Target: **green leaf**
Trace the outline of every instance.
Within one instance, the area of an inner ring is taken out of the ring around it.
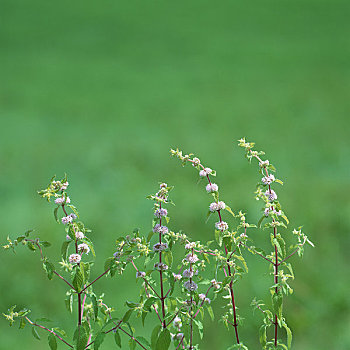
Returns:
[[[100,334],[99,332],[95,339],[94,344],[94,350],[98,350],[101,345],[103,342],[106,334],[102,332]]]
[[[123,323],[129,322],[127,321],[129,320],[131,315],[133,311],[133,309],[129,309],[124,315],[122,319]]]
[[[66,300],[65,298],[65,304],[68,311],[72,313],[73,299],[73,294],[71,294],[71,296],[70,294]]]
[[[148,311],[151,311],[151,308],[153,304],[157,301],[157,298],[155,297],[150,297],[149,300],[148,298],[144,304],[143,308]]]
[[[146,347],[150,348],[151,346],[149,342],[143,337],[142,336],[138,336],[137,338],[136,336],[136,340],[140,342],[140,343]]]
[[[117,345],[117,346],[121,348],[121,339],[120,335],[118,331],[116,331],[114,335],[115,342]]]
[[[97,320],[98,314],[98,306],[97,299],[95,295],[92,295],[91,298],[92,303],[93,307],[94,314],[95,318],[95,320]]]
[[[54,215],[56,222],[60,223],[59,222],[58,215],[58,210],[60,206],[59,206],[55,208],[54,211]]]
[[[234,218],[235,216],[235,215],[231,208],[230,207],[226,205],[225,210],[227,210]]]
[[[48,336],[48,342],[51,350],[56,350],[57,348],[57,341],[55,336],[51,333]]]
[[[163,329],[159,335],[156,345],[155,350],[166,350],[169,348],[171,341],[170,331],[167,329]]]
[[[76,271],[72,282],[75,289],[76,289],[79,293],[82,288],[82,286],[84,282],[84,278],[81,272],[80,268],[76,268]]]
[[[81,325],[79,325],[76,329],[74,333],[73,339],[75,343],[76,347],[76,350],[84,350],[87,344],[87,339],[88,341],[87,335],[83,326]]]
[[[166,251],[162,253],[163,258],[164,256],[164,261],[169,268],[171,268],[172,263],[173,261],[173,257],[171,251]]]
[[[88,263],[80,262],[80,269],[83,277],[84,283],[84,285],[87,281],[89,277],[90,269],[90,265]]]
[[[274,313],[277,314],[279,320],[281,319],[282,315],[282,310],[283,298],[282,293],[278,292],[280,293],[274,293],[272,297],[272,301]]]
[[[292,348],[291,347],[292,339],[292,333],[290,329],[284,321],[283,324],[282,324],[286,331],[287,335],[287,339],[288,349]]]
[[[262,347],[265,348],[267,340],[267,336],[266,331],[267,327],[266,325],[262,325],[259,330],[259,340]]]
[[[129,339],[129,346],[130,350],[134,350],[136,348],[136,344],[137,344],[134,339],[130,338],[132,339]]]
[[[209,304],[207,307],[208,314],[209,313],[211,320],[214,320],[214,313],[212,308]]]
[[[43,266],[46,272],[47,272],[47,276],[49,280],[51,280],[53,276],[53,273],[55,269],[54,265],[48,261],[45,261],[43,264]]]
[[[37,331],[33,325],[32,330],[32,334],[36,339],[40,340],[41,339]]]
[[[161,327],[162,326],[158,325],[153,329],[151,336],[151,345],[152,349],[155,349],[156,347],[157,342],[158,338],[159,330],[160,332]]]
[[[266,217],[264,214],[259,220],[257,224],[258,227],[260,228],[263,221]]]
[[[219,245],[220,247],[222,244],[222,238],[221,231],[217,230],[215,230],[215,238],[217,242]]]
[[[51,246],[51,243],[47,241],[40,241],[40,244],[44,247],[46,248]]]
[[[105,261],[104,268],[106,270],[110,269],[115,263],[115,258],[113,257],[114,258],[109,258]]]
[[[67,253],[69,245],[72,241],[64,241],[61,247],[61,256],[63,260],[67,260]]]
[[[25,327],[26,323],[25,318],[23,317],[21,317],[20,322],[19,329],[23,329]]]

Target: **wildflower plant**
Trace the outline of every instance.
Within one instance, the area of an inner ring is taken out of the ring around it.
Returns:
[[[239,334],[238,327],[241,320],[237,312],[236,299],[234,289],[234,285],[244,273],[248,272],[248,268],[241,249],[245,244],[247,240],[247,228],[257,226],[247,223],[245,216],[240,210],[236,216],[232,210],[224,201],[220,200],[218,185],[210,179],[216,176],[216,172],[210,168],[203,166],[199,158],[195,157],[191,154],[186,155],[178,149],[172,149],[170,154],[180,160],[183,166],[189,163],[199,172],[200,179],[204,179],[208,181],[205,187],[206,192],[211,195],[213,201],[209,206],[207,218],[216,213],[219,220],[215,224],[214,234],[219,249],[213,250],[209,252],[215,259],[216,263],[216,277],[220,282],[213,280],[213,285],[218,288],[221,284],[222,297],[229,300],[226,310],[221,319],[228,329],[230,324],[234,329],[235,339],[236,344],[230,347],[230,349],[247,349],[240,339]],[[231,230],[228,223],[223,220],[223,211],[228,212],[232,218],[239,218],[239,223],[235,230]],[[218,273],[221,272],[221,281]]]
[[[142,285],[139,302],[130,304],[131,309],[137,310],[137,315],[142,318],[143,324],[148,314],[155,314],[156,318],[149,322],[155,322],[149,343],[151,348],[157,350],[166,350],[173,344],[173,349],[199,349],[195,339],[198,334],[201,339],[203,335],[203,326],[202,322],[205,308],[212,317],[213,313],[208,294],[213,287],[209,280],[205,280],[199,271],[203,271],[206,267],[205,252],[207,247],[198,242],[192,242],[184,232],[174,232],[168,226],[170,218],[167,206],[173,202],[169,199],[169,192],[173,189],[165,183],[161,183],[159,190],[147,198],[154,202],[154,217],[152,223],[152,230],[148,235],[147,239],[149,246],[145,259],[135,259],[131,261],[135,271],[137,280],[140,280]],[[173,253],[177,244],[181,247],[177,251],[180,256],[175,260]],[[200,289],[204,286],[204,290],[200,294]],[[197,317],[201,315],[201,320]]]
[[[13,240],[8,237],[7,243],[3,248],[14,250],[20,244],[26,246],[32,251],[39,251],[42,264],[49,280],[56,276],[65,283],[68,288],[66,293],[65,304],[68,311],[72,314],[73,308],[77,308],[77,319],[73,339],[68,339],[66,331],[58,327],[48,327],[44,324],[49,321],[45,318],[40,318],[33,321],[29,316],[31,311],[27,309],[16,311],[16,307],[12,306],[4,316],[11,326],[18,319],[22,330],[27,325],[31,326],[33,336],[40,341],[39,328],[48,333],[48,342],[51,349],[55,350],[58,346],[57,340],[65,344],[66,348],[79,350],[99,348],[107,334],[113,332],[117,346],[121,346],[121,340],[120,333],[127,335],[131,347],[142,341],[133,335],[134,330],[129,323],[130,313],[126,313],[121,320],[110,317],[114,309],[107,306],[103,301],[103,296],[97,296],[93,290],[93,286],[101,277],[109,275],[113,277],[117,272],[122,273],[126,267],[130,252],[134,247],[136,239],[125,242],[117,247],[117,254],[106,260],[104,272],[95,278],[91,279],[91,270],[93,263],[91,256],[95,257],[94,245],[89,237],[91,232],[82,221],[78,220],[79,215],[76,207],[72,204],[67,192],[69,184],[66,177],[60,181],[56,181],[53,176],[47,188],[38,192],[41,197],[45,198],[49,203],[53,197],[55,203],[54,214],[56,221],[64,225],[63,242],[61,248],[61,260],[58,269],[46,254],[45,248],[52,246],[49,242],[43,241],[38,238],[30,238],[31,230]],[[138,247],[138,251],[142,254],[143,250]]]
[[[270,239],[272,250],[271,254],[266,254],[263,250],[252,247],[248,248],[254,255],[256,253],[269,263],[270,272],[273,276],[273,283],[270,287],[272,309],[268,309],[262,301],[254,299],[252,305],[255,309],[259,309],[263,314],[263,324],[260,329],[259,334],[260,343],[264,349],[290,349],[292,340],[292,332],[286,322],[283,312],[283,297],[293,293],[293,289],[289,286],[289,280],[294,280],[294,275],[291,263],[288,262],[291,257],[297,253],[301,257],[304,251],[304,245],[307,243],[313,247],[314,245],[302,231],[301,227],[292,231],[292,234],[297,237],[297,243],[287,249],[285,240],[282,235],[282,229],[288,229],[289,221],[278,199],[278,195],[272,187],[276,184],[283,185],[283,182],[275,177],[272,173],[276,171],[275,167],[271,164],[269,160],[261,160],[265,152],[254,150],[254,143],[247,142],[245,138],[239,139],[239,146],[245,149],[245,156],[250,162],[254,159],[258,161],[259,172],[262,177],[260,182],[257,185],[256,196],[255,198],[263,203],[262,211],[262,215],[258,223],[259,228],[270,231]],[[278,328],[284,328],[286,332],[287,344],[278,338]],[[269,341],[267,333],[268,328],[273,328],[273,338]]]
[[[49,281],[56,277],[66,285],[65,305],[72,318],[72,329],[65,331],[58,327],[48,327],[45,318],[32,320],[30,309],[17,310],[14,305],[4,315],[11,326],[19,320],[19,328],[31,327],[33,336],[40,340],[40,333],[47,332],[50,350],[56,350],[59,344],[69,349],[82,350],[98,350],[102,345],[107,335],[113,335],[116,345],[124,350],[125,338],[130,349],[160,350],[177,349],[199,349],[204,334],[207,315],[214,321],[214,314],[220,315],[220,320],[234,335],[228,350],[238,349],[247,350],[247,340],[243,344],[240,334],[243,317],[238,314],[237,284],[242,277],[249,278],[245,255],[251,253],[262,258],[268,265],[272,280],[270,288],[271,305],[255,298],[251,305],[262,312],[263,323],[259,331],[260,344],[264,350],[291,349],[292,333],[283,314],[283,298],[293,292],[291,285],[294,275],[290,259],[297,254],[302,257],[305,244],[313,245],[300,227],[291,231],[297,242],[287,249],[285,237],[289,222],[280,202],[276,185],[282,185],[282,181],[275,177],[275,168],[269,161],[261,159],[265,152],[254,150],[254,144],[242,139],[238,141],[249,161],[257,160],[261,177],[256,190],[256,199],[262,203],[262,214],[257,226],[247,222],[247,214],[240,210],[233,211],[222,198],[217,184],[213,182],[216,172],[208,167],[192,154],[184,154],[179,149],[171,150],[171,154],[181,161],[183,165],[189,164],[197,171],[200,180],[205,182],[203,187],[211,199],[208,203],[207,221],[215,217],[213,224],[213,234],[208,234],[206,242],[193,241],[190,236],[175,228],[175,223],[170,222],[171,202],[169,195],[173,188],[162,182],[156,192],[147,197],[153,204],[153,217],[151,230],[144,235],[136,228],[132,233],[118,237],[115,242],[115,249],[105,261],[103,272],[96,276],[93,272],[95,252],[91,237],[92,233],[79,218],[79,214],[68,193],[69,184],[66,176],[61,180],[52,179],[46,188],[38,192],[41,197],[54,204],[54,216],[56,221],[64,227],[61,249],[61,261],[54,263],[45,251],[52,244],[38,237],[34,238],[31,230],[15,239],[8,238],[4,248],[15,250],[19,244],[25,246],[31,251],[39,252],[42,265]],[[136,300],[125,300],[127,311],[120,317],[115,317],[115,308],[106,304],[103,294],[98,296],[93,289],[97,281],[106,276],[121,278],[126,269],[133,269],[139,289]],[[268,232],[272,250],[268,254],[256,247],[252,238],[259,227]],[[134,316],[153,329],[148,339],[138,335],[131,324]],[[221,297],[225,302],[224,311],[216,310],[216,302]]]

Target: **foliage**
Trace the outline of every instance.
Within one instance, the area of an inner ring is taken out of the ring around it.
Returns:
[[[249,349],[238,336],[242,318],[238,314],[238,303],[235,293],[235,287],[242,277],[249,275],[245,255],[251,253],[262,258],[268,263],[273,282],[270,288],[271,302],[268,308],[264,302],[256,299],[252,301],[253,308],[262,312],[263,323],[259,330],[259,339],[263,349],[291,349],[292,333],[286,322],[283,312],[283,297],[293,292],[289,282],[295,278],[289,259],[296,254],[303,256],[305,243],[313,245],[300,227],[291,231],[298,241],[288,249],[283,233],[288,227],[289,221],[271,185],[283,183],[272,174],[276,169],[269,161],[260,159],[264,153],[253,150],[254,144],[241,139],[238,146],[244,147],[248,161],[255,159],[259,161],[259,171],[263,177],[257,186],[256,199],[263,202],[262,215],[257,225],[246,222],[247,214],[238,209],[234,211],[221,199],[218,184],[211,182],[216,172],[202,164],[200,159],[190,154],[184,155],[179,149],[171,150],[171,154],[180,160],[182,165],[191,164],[199,173],[200,179],[207,182],[205,189],[212,199],[207,216],[208,220],[215,215],[218,219],[214,226],[213,239],[206,242],[192,241],[189,235],[170,227],[169,205],[174,204],[169,198],[172,187],[163,182],[155,193],[147,196],[153,203],[152,231],[144,235],[137,229],[130,234],[117,237],[115,253],[105,259],[104,271],[92,278],[95,255],[94,245],[89,236],[91,232],[81,220],[77,209],[72,203],[67,191],[69,184],[66,176],[60,181],[53,177],[46,188],[37,193],[49,202],[54,201],[54,219],[64,227],[65,236],[61,246],[61,262],[55,263],[46,255],[46,250],[51,244],[38,238],[29,238],[33,231],[28,231],[14,239],[8,238],[4,248],[15,251],[20,244],[35,252],[39,252],[43,268],[49,280],[57,277],[67,285],[65,304],[70,315],[77,309],[77,320],[72,322],[73,338],[68,338],[66,330],[45,325],[49,320],[41,318],[34,321],[28,316],[31,311],[26,309],[17,311],[14,305],[4,315],[11,327],[18,320],[20,329],[30,326],[34,337],[40,341],[41,336],[38,330],[47,332],[49,349],[57,349],[59,343],[76,350],[99,349],[109,333],[113,334],[116,346],[122,348],[125,336],[130,349],[138,348],[155,350],[180,349],[199,349],[205,328],[205,316],[213,319],[216,314],[220,315],[219,322],[232,329],[235,341],[228,349]],[[118,318],[114,316],[115,309],[104,302],[104,295],[96,295],[93,289],[95,283],[103,277],[119,278],[128,267],[134,269],[137,283],[141,284],[138,301],[125,300],[127,311]],[[268,254],[254,245],[248,230],[259,228],[268,230],[272,251]],[[149,339],[136,335],[132,317],[140,318],[143,323],[155,323]],[[215,307],[218,297],[228,301],[222,312]],[[278,338],[278,329],[284,329],[283,340]],[[269,328],[273,329],[274,337],[270,338]],[[224,214],[232,223],[224,222]],[[209,274],[211,278],[203,277]]]

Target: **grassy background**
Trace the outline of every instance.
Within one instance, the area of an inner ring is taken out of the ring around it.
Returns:
[[[159,180],[175,185],[173,197],[177,205],[171,211],[173,229],[182,229],[195,238],[207,240],[212,238],[212,224],[204,224],[209,201],[191,168],[181,169],[177,161],[169,158],[169,147],[178,147],[198,155],[204,163],[218,171],[217,180],[225,200],[234,210],[244,209],[252,222],[258,218],[258,206],[252,196],[258,176],[255,168],[248,164],[235,143],[242,135],[256,142],[258,149],[264,149],[286,184],[278,194],[291,220],[291,227],[302,225],[316,245],[316,249],[308,249],[303,260],[294,259],[296,279],[293,283],[295,294],[286,301],[285,312],[294,333],[294,349],[350,349],[350,310],[348,273],[350,236],[349,171],[350,87],[349,2],[344,0],[320,1],[223,1],[216,3],[209,1],[82,1],[2,0],[0,6],[1,25],[0,30],[0,118],[0,186],[1,236],[3,242],[7,234],[16,234],[32,228],[55,245],[50,250],[51,257],[58,257],[57,249],[64,238],[62,227],[55,224],[49,206],[36,195],[35,191],[45,186],[52,174],[69,173],[71,197],[80,210],[82,219],[92,230],[97,251],[96,272],[102,270],[104,258],[113,252],[113,241],[119,234],[129,232],[136,226],[148,233],[151,224],[152,208],[144,197],[154,190]],[[71,324],[63,305],[65,287],[57,279],[49,283],[40,267],[38,256],[19,248],[17,255],[1,251],[1,313],[13,304],[31,307],[33,318],[47,316],[65,329]],[[267,300],[266,265],[248,256],[252,272],[236,288],[240,313],[246,320],[240,336],[253,349],[258,349],[259,316],[253,318],[249,304],[254,295]],[[119,279],[104,280],[96,286],[97,293],[105,289],[107,302],[119,306],[120,300],[137,298],[133,273],[127,275],[123,285]],[[28,329],[21,333],[1,320],[1,348],[48,349],[47,343],[34,340]],[[223,349],[231,343],[232,335],[209,321],[202,349]],[[262,231],[252,231],[258,242],[264,241]],[[151,329],[138,327],[140,334],[148,334]],[[121,315],[124,309],[121,305],[116,314]]]

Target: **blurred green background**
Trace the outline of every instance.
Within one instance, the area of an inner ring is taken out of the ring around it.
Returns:
[[[82,220],[91,228],[98,256],[95,273],[102,271],[104,259],[112,253],[114,238],[137,227],[147,234],[151,227],[152,205],[144,196],[154,191],[159,180],[174,185],[171,229],[182,229],[196,239],[207,240],[213,237],[213,222],[205,223],[209,199],[192,168],[181,169],[179,162],[169,157],[169,147],[178,147],[198,155],[202,162],[216,170],[223,198],[232,208],[247,211],[249,221],[257,220],[260,210],[252,195],[258,178],[256,166],[249,166],[235,140],[245,136],[266,152],[285,184],[278,194],[291,220],[290,229],[302,225],[317,247],[307,249],[303,260],[294,259],[296,279],[292,284],[296,292],[285,304],[286,317],[294,332],[293,349],[350,349],[349,248],[350,211],[349,190],[350,41],[349,2],[344,0],[244,1],[82,1],[2,0],[0,4],[0,118],[0,184],[1,240],[33,227],[41,237],[54,243],[49,255],[57,259],[64,234],[62,226],[55,224],[51,207],[36,194],[36,190],[43,188],[53,174],[69,174],[71,199],[79,207]],[[71,322],[63,304],[66,287],[56,279],[49,283],[41,268],[38,255],[20,248],[16,255],[6,251],[0,252],[1,292],[0,311],[4,312],[12,304],[31,307],[33,318],[45,316],[67,330]],[[252,271],[236,288],[239,311],[246,324],[240,329],[241,337],[251,349],[259,349],[257,332],[261,315],[253,316],[249,304],[254,296],[268,300],[266,265],[254,257],[247,257]],[[117,317],[125,310],[120,301],[136,298],[134,272],[128,272],[124,279],[105,279],[96,285],[96,292],[106,291],[106,302],[118,306]],[[48,349],[47,342],[34,340],[29,329],[21,332],[1,319],[1,349]],[[201,349],[224,349],[231,344],[233,334],[207,320],[207,329]],[[251,231],[257,242],[264,242],[267,232]],[[138,334],[149,334],[150,328],[143,329],[137,320]],[[113,342],[109,339],[105,348],[114,348]]]

